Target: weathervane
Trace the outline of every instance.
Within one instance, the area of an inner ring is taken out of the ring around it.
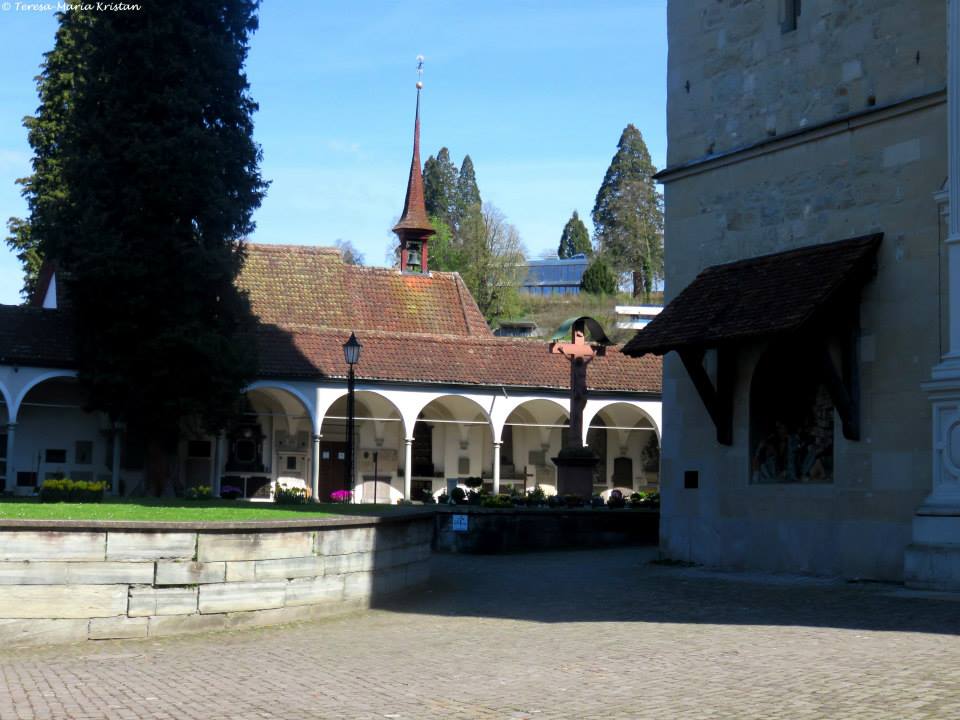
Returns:
[[[417,66],[418,80],[416,84],[418,91],[423,88],[423,84],[422,80],[424,56],[419,54],[416,59],[418,64]]]

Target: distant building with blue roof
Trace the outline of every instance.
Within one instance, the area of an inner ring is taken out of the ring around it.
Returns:
[[[543,296],[571,294],[579,294],[581,279],[590,262],[589,258],[584,254],[577,254],[567,259],[551,258],[527,261],[527,274],[520,288],[521,292],[532,295]]]

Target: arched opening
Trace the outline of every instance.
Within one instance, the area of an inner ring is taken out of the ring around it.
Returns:
[[[12,401],[9,393],[3,385],[0,385],[0,491],[12,488],[14,484],[15,479],[9,478],[7,473],[8,443],[8,433],[11,420],[10,415]]]
[[[660,451],[658,434],[651,420],[641,409],[629,403],[617,402],[602,407],[592,418],[587,433],[587,443],[595,452],[600,459],[595,480],[594,492],[606,498],[611,490],[618,489],[626,496],[639,491],[654,491],[659,489],[659,477]]]
[[[483,408],[473,400],[458,396],[444,396],[433,400],[419,412],[413,431],[414,438],[411,489],[412,499],[421,499],[429,495],[436,497],[445,492],[449,493],[457,486],[467,491],[483,487],[489,491],[493,490],[493,436],[490,420]]]
[[[19,495],[34,494],[45,480],[68,478],[75,480],[104,482],[110,492],[113,488],[113,432],[107,417],[101,413],[91,413],[83,411],[84,399],[83,393],[75,378],[57,375],[43,380],[28,388],[19,400],[13,443],[8,432],[3,439],[4,474],[8,476],[7,489]],[[11,413],[9,406],[4,405],[5,429]]]
[[[525,401],[513,410],[508,416],[505,424],[501,454],[501,488],[508,491],[512,487],[523,492],[539,487],[548,495],[556,494],[557,483],[556,466],[551,462],[565,444],[569,418],[567,410],[558,403],[543,399]],[[504,456],[512,458],[512,464],[508,465],[504,462]]]
[[[834,406],[827,388],[818,372],[819,360],[811,349],[796,343],[773,346],[761,358],[754,373],[750,391],[750,430],[751,482],[761,484],[790,483],[829,483],[833,481],[834,450]]]
[[[220,495],[258,500],[272,499],[276,484],[286,487],[302,488],[309,494],[311,490],[312,444],[312,422],[309,410],[304,401],[287,389],[262,385],[246,391],[243,410],[225,431],[222,443],[215,443],[213,438],[200,436],[184,439],[182,452],[184,485],[204,484],[212,463],[221,468],[219,488]]]
[[[354,502],[371,503],[392,503],[403,497],[403,466],[404,428],[401,414],[392,402],[375,391],[356,391],[355,420],[355,453],[354,478],[347,478],[347,456],[348,400],[346,394],[334,401],[324,416],[321,427],[319,474],[319,496],[322,501],[328,501],[332,492],[345,489],[354,492]]]

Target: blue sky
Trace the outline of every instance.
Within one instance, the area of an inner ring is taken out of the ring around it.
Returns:
[[[624,125],[633,122],[643,133],[658,168],[665,160],[666,0],[430,2],[266,0],[260,11],[260,30],[253,36],[247,69],[253,97],[261,106],[255,118],[257,140],[263,148],[262,174],[273,183],[255,218],[258,228],[250,240],[269,243],[332,244],[337,238],[352,241],[370,264],[384,264],[391,237],[389,230],[401,211],[411,152],[417,54],[425,55],[422,125],[423,160],[446,145],[458,166],[464,154],[472,155],[482,198],[498,206],[517,228],[531,256],[556,249],[563,226],[575,208],[587,222],[596,193]],[[0,220],[26,213],[15,179],[30,173],[30,149],[20,120],[37,106],[34,80],[44,52],[52,47],[56,22],[51,11],[0,11]],[[19,302],[20,265],[5,247],[0,250],[0,303]]]

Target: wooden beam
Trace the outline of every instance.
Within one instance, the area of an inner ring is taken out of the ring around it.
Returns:
[[[682,362],[716,429],[717,442],[724,445],[732,445],[733,362],[729,352],[718,348],[718,388],[714,387],[703,365],[704,350],[678,350]]]
[[[851,351],[845,347],[843,352],[844,360],[844,373],[838,370],[828,347],[825,343],[820,350],[820,368],[822,377],[839,416],[841,420],[843,436],[848,440],[860,441],[859,403],[858,392],[853,393],[854,383],[850,381],[856,373],[854,369],[847,366],[851,364],[847,357]],[[849,340],[845,339],[844,346],[850,345]]]

